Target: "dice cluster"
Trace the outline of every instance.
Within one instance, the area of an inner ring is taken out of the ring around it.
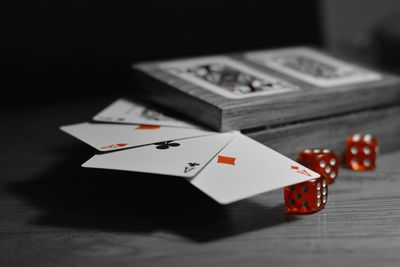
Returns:
[[[307,149],[298,154],[297,162],[320,174],[320,178],[307,181],[297,184],[289,186],[284,188],[284,197],[287,214],[309,214],[314,213],[324,208],[327,202],[328,196],[328,184],[333,184],[338,176],[339,170],[339,160],[335,152],[328,149]],[[363,135],[359,134],[355,134],[348,137],[346,148],[344,155],[345,166],[350,169],[357,171],[375,170],[378,150],[378,143],[376,138],[369,134]]]

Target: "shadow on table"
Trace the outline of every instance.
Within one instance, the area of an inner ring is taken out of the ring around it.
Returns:
[[[82,149],[82,145],[71,147],[61,147],[56,150],[56,154],[64,155],[69,152],[70,157],[64,160],[59,164],[31,180],[9,184],[10,190],[39,208],[42,213],[33,223],[45,226],[54,226],[78,229],[91,229],[107,231],[144,233],[153,231],[166,230],[185,237],[197,242],[206,242],[243,233],[277,225],[295,220],[295,218],[287,218],[283,211],[283,205],[272,206],[265,206],[246,199],[230,205],[222,206],[216,203],[183,179],[175,177],[128,172],[111,171],[81,168],[80,165],[93,154],[93,150]]]

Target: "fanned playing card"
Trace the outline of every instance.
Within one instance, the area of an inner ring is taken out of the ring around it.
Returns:
[[[235,135],[232,133],[226,133],[194,138],[158,143],[111,153],[96,155],[83,164],[83,167],[119,170],[170,175],[185,177],[193,177],[221,150],[230,142]]]
[[[238,132],[235,137],[223,150],[219,152],[201,172],[191,180],[192,184],[218,202],[222,204],[226,204],[258,194],[320,177],[320,175],[275,151]]]
[[[119,99],[114,102],[104,109],[93,118],[94,121],[109,122],[119,123],[140,124],[163,126],[179,127],[192,128],[200,128],[195,125],[166,115],[152,108],[147,107],[139,103],[125,99]]]
[[[109,151],[144,145],[160,142],[210,135],[217,133],[198,129],[184,128],[179,128],[151,125],[131,125],[113,124],[91,123],[86,122],[67,126],[62,126],[61,130],[90,145],[100,151]]]

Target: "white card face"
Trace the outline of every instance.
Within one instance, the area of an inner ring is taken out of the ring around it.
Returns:
[[[150,173],[178,176],[185,177],[193,177],[221,150],[232,140],[235,135],[234,133],[223,133],[202,137],[173,141],[164,145],[149,145],[101,155],[96,155],[82,165],[83,167],[109,169]]]
[[[239,133],[223,150],[219,152],[201,172],[191,180],[192,184],[221,204],[226,204],[258,194],[319,177],[320,175],[290,159],[244,135]]]
[[[162,126],[182,127],[189,128],[199,128],[198,126],[170,117],[161,113],[157,111],[137,103],[124,99],[119,99],[107,107],[94,117],[93,120],[97,121],[122,123],[137,124],[157,125]]]
[[[357,83],[372,81],[381,79],[381,75],[377,73],[343,61],[315,50],[303,47],[298,47],[294,48],[289,48],[247,53],[245,57],[249,60],[258,64],[271,68],[309,83],[322,87],[338,86]]]
[[[184,128],[177,128],[160,126],[142,125],[103,124],[89,123],[80,123],[61,127],[61,130],[92,146],[100,151],[110,151],[132,147],[167,141],[216,134],[216,132],[206,131],[198,129]]]
[[[259,71],[244,64],[229,58],[220,56],[214,57],[205,57],[193,59],[181,60],[160,64],[160,68],[169,73],[210,91],[225,97],[234,99],[238,99],[250,97],[255,97],[263,95],[270,95],[299,90],[299,87],[276,77]]]

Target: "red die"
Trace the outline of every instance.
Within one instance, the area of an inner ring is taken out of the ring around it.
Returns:
[[[364,135],[358,134],[347,137],[347,145],[345,153],[345,158],[346,166],[351,169],[359,171],[369,170],[373,170],[376,166],[376,162],[378,147],[378,143],[376,138],[369,134]]]
[[[322,175],[325,173],[328,184],[330,184],[334,182],[338,174],[339,168],[339,162],[338,158],[334,152],[327,149],[314,149],[312,150],[308,149],[301,152],[298,156],[297,161],[301,164]]]
[[[284,189],[284,196],[286,208],[286,212],[289,214],[308,214],[316,212],[324,208],[326,204],[328,195],[328,187],[327,180],[324,175],[320,175],[322,176],[319,178],[286,187]]]

